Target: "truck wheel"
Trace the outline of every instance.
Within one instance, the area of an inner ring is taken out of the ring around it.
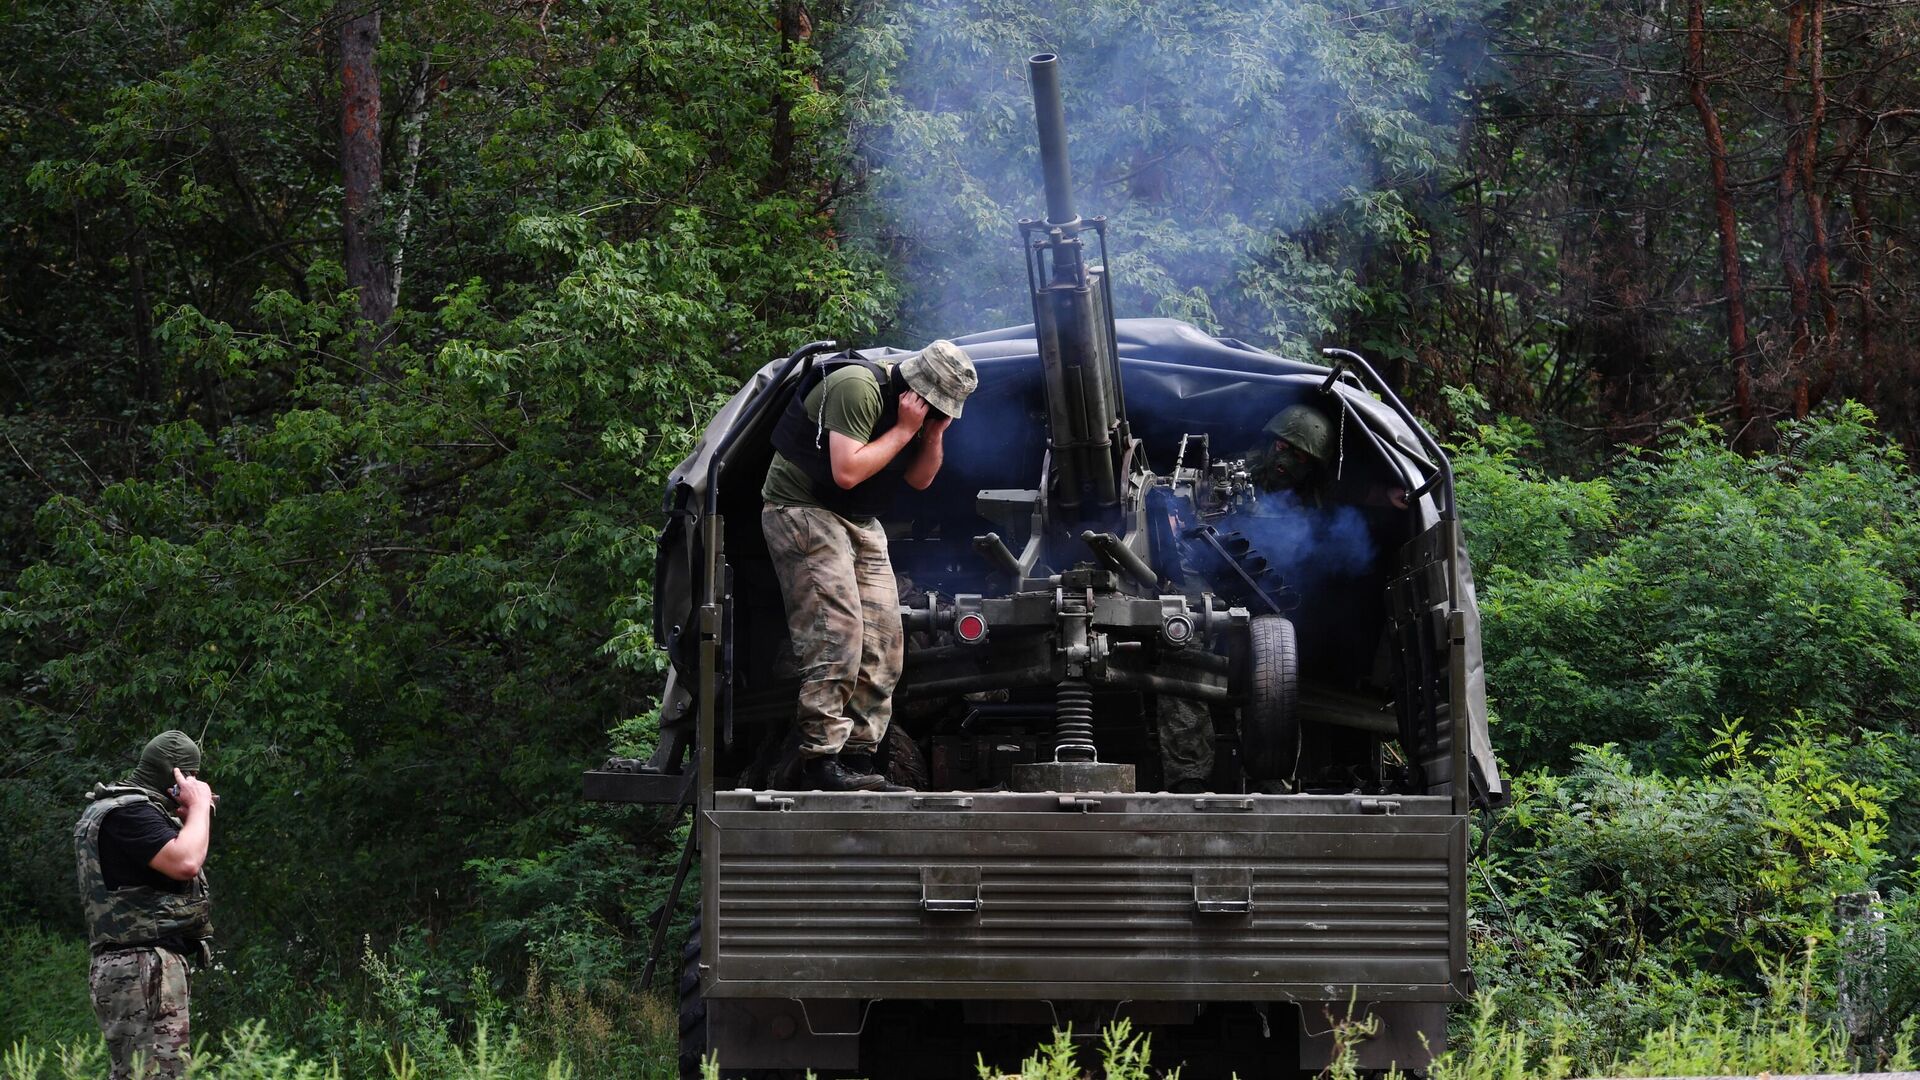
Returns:
[[[679,1010],[678,1072],[681,1080],[699,1080],[707,1043],[707,1028],[706,1003],[700,989],[699,969],[701,960],[701,917],[695,914],[683,950],[678,992]]]
[[[1240,725],[1244,767],[1253,780],[1264,783],[1291,779],[1296,771],[1301,748],[1301,732],[1298,711],[1298,653],[1293,624],[1283,616],[1265,615],[1252,618],[1249,629],[1248,658],[1248,697]]]
[[[876,771],[890,782],[907,786],[917,791],[926,789],[929,781],[925,760],[917,744],[904,728],[898,725],[890,725],[875,754]]]

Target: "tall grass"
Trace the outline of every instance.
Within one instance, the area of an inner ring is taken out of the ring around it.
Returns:
[[[49,932],[37,926],[25,925],[0,929],[0,1049],[26,1038],[44,1045],[59,1045],[89,1036],[97,1030],[87,991],[89,952],[85,939]]]
[[[200,1080],[677,1080],[677,1018],[670,1000],[610,981],[591,986],[553,982],[534,966],[511,1001],[493,992],[494,978],[479,968],[469,971],[461,1008],[450,1008],[425,971],[368,948],[359,972],[365,993],[352,1005],[324,995],[290,992],[264,1017],[233,1018],[226,1010],[201,1008],[201,989],[222,987],[233,973],[202,973],[195,987],[195,1028],[217,1034],[196,1039],[192,1076]],[[26,926],[0,929],[0,1080],[74,1080],[105,1075],[107,1058],[87,994],[88,950],[85,941]]]
[[[1644,1034],[1636,1044],[1603,1061],[1579,1061],[1566,1051],[1576,1036],[1548,1025],[1539,1030],[1522,1031],[1503,1027],[1496,1021],[1490,1000],[1485,997],[1454,1048],[1435,1060],[1429,1072],[1430,1080],[1568,1080],[1579,1075],[1630,1078],[1844,1073],[1915,1068],[1915,1021],[1909,1021],[1896,1035],[1885,1059],[1863,1061],[1851,1051],[1845,1032],[1838,1025],[1814,1016],[1802,1005],[1778,996],[1745,1012],[1719,1007],[1700,1010],[1679,1021]],[[1351,1080],[1353,1069],[1335,1065],[1333,1080]]]
[[[1578,1075],[1642,1078],[1687,1076],[1840,1073],[1859,1071],[1864,1065],[1849,1053],[1843,1033],[1798,1009],[1766,1004],[1743,1016],[1712,1010],[1645,1035],[1638,1045],[1599,1069],[1575,1061],[1564,1052],[1567,1035],[1550,1030],[1527,1032],[1498,1027],[1490,1006],[1483,1002],[1454,1048],[1435,1060],[1426,1074],[1432,1080],[1567,1080]],[[202,1044],[195,1053],[194,1080],[585,1080],[576,1058],[545,1047],[516,1028],[500,1034],[483,1024],[465,1045],[443,1044],[424,1054],[402,1044],[369,1070],[346,1069],[337,1061],[318,1062],[276,1044],[258,1022],[230,1031],[215,1048]],[[1104,1030],[1096,1072],[1082,1069],[1070,1029],[1057,1032],[1010,1072],[976,1061],[982,1080],[1181,1080],[1179,1062],[1154,1062],[1150,1037],[1122,1021]],[[104,1073],[104,1050],[97,1037],[48,1046],[19,1041],[0,1054],[0,1080],[89,1080]],[[1915,1023],[1910,1021],[1896,1039],[1886,1062],[1864,1062],[1865,1067],[1903,1071],[1915,1068]],[[670,1046],[654,1044],[655,1057],[628,1075],[672,1077],[675,1066]],[[1362,1074],[1348,1052],[1324,1074],[1327,1080],[1359,1080]],[[719,1070],[708,1067],[706,1077],[717,1080]]]
[[[612,985],[594,988],[550,984],[536,967],[511,1006],[484,992],[485,981],[475,974],[474,1012],[459,1025],[427,1003],[416,975],[369,955],[366,969],[378,990],[376,1015],[355,1019],[350,1033],[320,1053],[293,1049],[294,1032],[269,1032],[265,1020],[229,1025],[221,1037],[197,1045],[192,1076],[199,1080],[669,1080],[677,1077],[675,1015],[668,999]],[[1775,977],[1769,998],[1748,1007],[1715,1003],[1595,1056],[1568,1049],[1587,1044],[1572,1019],[1514,1028],[1487,994],[1469,1016],[1457,1019],[1451,1047],[1425,1070],[1430,1080],[1567,1080],[1578,1075],[1638,1078],[1713,1075],[1803,1074],[1915,1069],[1918,1018],[1909,1019],[1877,1058],[1861,1062],[1841,1029],[1810,1002],[1811,967],[1798,978]],[[0,1046],[0,1080],[81,1080],[105,1073],[105,1054],[85,997],[85,946],[29,928],[0,932],[0,1019],[9,1035]],[[1180,1061],[1154,1059],[1151,1039],[1124,1020],[1104,1030],[1094,1071],[1085,1070],[1070,1030],[1057,1032],[1010,1072],[975,1059],[981,1080],[1180,1080]],[[1353,1050],[1369,1032],[1356,1023],[1337,1042],[1345,1051],[1325,1074],[1326,1080],[1359,1080]]]
[[[1885,1060],[1861,1061],[1849,1049],[1846,1035],[1839,1027],[1818,1018],[1800,1001],[1778,992],[1772,999],[1743,1012],[1718,1008],[1703,1010],[1667,1027],[1646,1033],[1636,1045],[1603,1062],[1580,1062],[1566,1052],[1573,1033],[1550,1028],[1526,1032],[1500,1026],[1491,999],[1483,997],[1452,1049],[1435,1059],[1423,1074],[1431,1080],[1568,1080],[1579,1075],[1630,1078],[1846,1073],[1880,1070],[1905,1071],[1915,1068],[1916,1020],[1910,1020],[1896,1036]],[[1057,1032],[1011,1073],[978,1062],[980,1080],[1179,1080],[1179,1063],[1151,1061],[1151,1041],[1122,1021],[1105,1031],[1098,1071],[1087,1073],[1079,1065],[1070,1031]],[[1323,1080],[1358,1080],[1366,1074],[1356,1064],[1354,1051],[1371,1029],[1356,1022],[1336,1041],[1343,1049]],[[1402,1080],[1405,1074],[1391,1070],[1387,1080]]]
[[[196,1080],[374,1080],[546,1080],[577,1080],[578,1074],[566,1059],[531,1053],[523,1040],[510,1033],[506,1039],[497,1039],[483,1026],[469,1045],[436,1058],[430,1071],[405,1047],[388,1055],[378,1073],[346,1073],[337,1060],[319,1063],[275,1044],[259,1023],[248,1023],[225,1035],[216,1051],[203,1044],[196,1049],[189,1074]],[[97,1038],[46,1048],[18,1042],[0,1055],[0,1080],[95,1080],[106,1073],[105,1045]]]

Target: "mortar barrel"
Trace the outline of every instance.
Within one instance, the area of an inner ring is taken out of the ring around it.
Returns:
[[[1047,209],[1047,219],[1050,224],[1063,225],[1077,221],[1072,192],[1064,108],[1060,89],[1058,56],[1050,53],[1032,55],[1028,61],[1031,91],[1034,99]]]

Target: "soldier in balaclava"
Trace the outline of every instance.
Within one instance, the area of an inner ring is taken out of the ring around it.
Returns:
[[[215,795],[199,777],[201,750],[185,733],[171,729],[148,741],[132,774],[116,783],[96,784],[74,830],[78,883],[91,945],[90,988],[95,1011],[112,1057],[112,1080],[140,1077],[184,1077],[189,1051],[188,959],[205,962],[211,933],[210,896],[204,873]]]
[[[904,633],[885,531],[876,516],[906,487],[926,489],[942,466],[944,433],[978,383],[970,357],[948,341],[938,341],[893,363],[848,358],[817,365],[801,383],[772,434],[776,453],[763,485],[762,529],[783,594],[794,655],[801,674],[797,713],[802,784],[821,790],[907,790],[874,773],[874,756],[889,726],[892,692],[903,670]]]

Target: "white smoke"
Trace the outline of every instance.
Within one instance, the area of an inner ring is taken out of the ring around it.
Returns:
[[[854,236],[894,263],[908,294],[903,338],[918,340],[1028,321],[1025,279],[1013,223],[1044,214],[1025,58],[1040,51],[1059,53],[1079,213],[1111,220],[1117,315],[1170,315],[1259,344],[1297,344],[1325,333],[1339,313],[1363,302],[1355,270],[1375,244],[1419,244],[1409,202],[1432,188],[1453,139],[1461,93],[1479,60],[1484,0],[1449,5],[1330,2],[1139,3],[1135,0],[1006,4],[942,2],[889,7],[856,64],[869,91],[885,76],[889,101],[858,134],[870,172],[867,202],[850,222]]]

